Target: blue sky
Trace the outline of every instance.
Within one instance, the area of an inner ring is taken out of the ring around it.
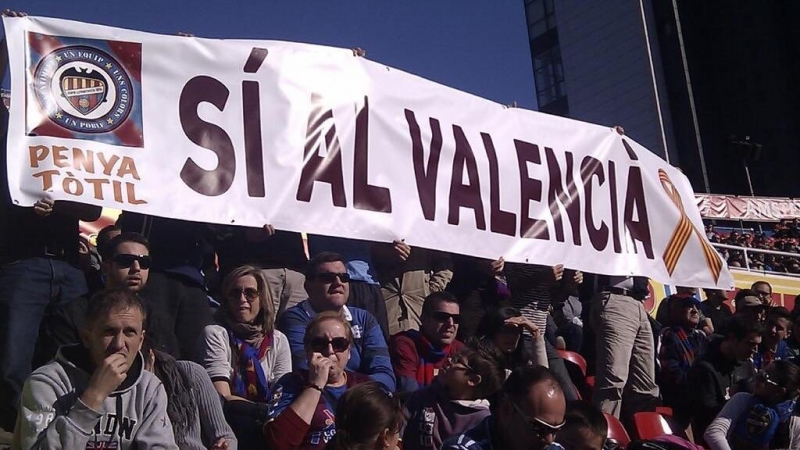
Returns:
[[[265,0],[244,2],[199,0],[129,1],[99,1],[5,0],[2,7],[26,12],[30,15],[54,17],[167,34],[183,31],[202,37],[221,38],[272,39],[352,48],[357,46],[367,50],[367,58],[506,105],[515,101],[523,108],[536,109],[535,95],[523,0],[394,0]]]

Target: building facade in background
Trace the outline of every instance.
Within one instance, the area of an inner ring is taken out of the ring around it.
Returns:
[[[800,184],[795,173],[800,151],[800,53],[800,2],[745,2],[674,0],[611,0],[600,2],[569,0],[523,0],[528,24],[538,104],[541,111],[610,126],[621,124],[632,138],[685,172],[697,192],[750,195],[744,163],[748,165],[754,194],[766,196],[800,196]]]

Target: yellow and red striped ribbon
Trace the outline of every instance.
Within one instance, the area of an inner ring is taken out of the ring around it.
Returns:
[[[678,209],[680,214],[680,219],[667,245],[663,255],[663,259],[666,269],[671,277],[685,248],[692,234],[696,234],[700,242],[706,261],[708,267],[714,279],[715,283],[718,282],[722,267],[722,263],[721,258],[717,252],[707,241],[702,233],[698,230],[687,216],[679,193],[665,171],[659,168],[659,178],[663,188]]]

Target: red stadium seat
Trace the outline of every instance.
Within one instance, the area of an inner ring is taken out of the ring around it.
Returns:
[[[612,415],[607,413],[604,413],[608,426],[608,440],[612,440],[623,450],[629,445],[631,441],[630,436],[620,421]]]
[[[578,366],[580,369],[584,377],[586,377],[587,369],[587,364],[585,359],[579,354],[575,352],[563,350],[558,350],[559,355],[566,361],[568,361]]]
[[[653,439],[665,435],[672,435],[673,433],[665,418],[660,414],[656,412],[640,412],[634,414],[635,433],[638,439],[644,440]]]

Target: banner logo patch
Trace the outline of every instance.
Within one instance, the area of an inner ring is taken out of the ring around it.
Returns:
[[[104,141],[111,144],[142,147],[142,139],[140,70],[141,66],[141,44],[124,42],[66,38],[28,33],[29,67],[33,74],[32,92],[37,104],[28,104],[28,134],[58,137],[88,138]]]

